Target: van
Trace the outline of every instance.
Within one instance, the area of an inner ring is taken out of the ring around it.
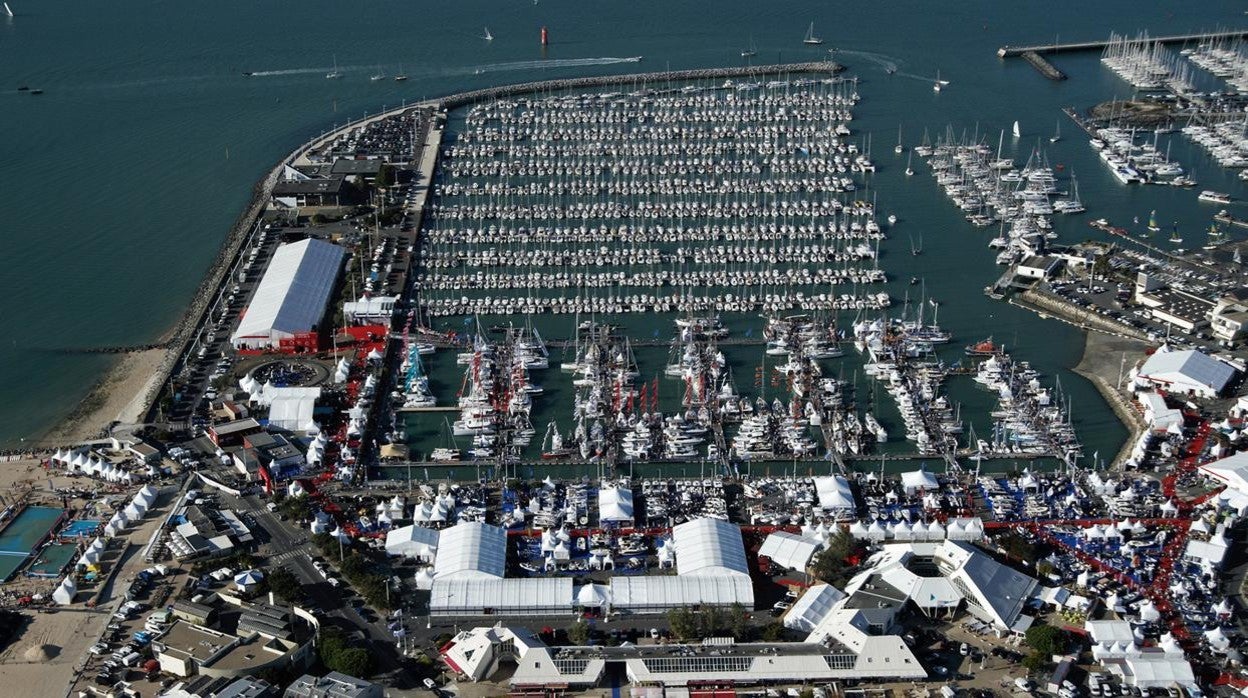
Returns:
[[[122,660],[122,664],[127,667],[132,667],[137,665],[141,657],[139,653],[133,652],[124,657]]]
[[[1014,685],[1016,689],[1029,692],[1033,689],[1033,685],[1031,681],[1021,677],[1014,680]]]

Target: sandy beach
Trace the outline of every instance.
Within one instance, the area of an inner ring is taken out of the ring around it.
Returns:
[[[100,437],[101,431],[112,421],[127,423],[134,422],[141,418],[153,389],[162,378],[161,367],[170,349],[150,349],[122,355],[119,360],[97,383],[68,417],[34,442],[36,446],[53,447],[72,445]]]

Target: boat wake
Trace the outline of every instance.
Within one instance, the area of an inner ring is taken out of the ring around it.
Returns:
[[[331,69],[327,67],[321,67],[319,68],[301,68],[263,71],[252,71],[246,74],[252,77],[257,77],[278,76],[326,73]],[[348,70],[348,67],[338,66],[337,70],[342,71]]]
[[[626,63],[636,63],[642,60],[642,56],[632,57],[610,57],[540,60],[522,61],[483,65],[465,70],[473,74],[479,74],[491,72],[497,72],[591,66],[596,66]]]
[[[862,51],[838,49],[835,55],[842,55],[860,57],[868,62],[881,68],[895,73],[901,64],[900,60],[884,54]]]

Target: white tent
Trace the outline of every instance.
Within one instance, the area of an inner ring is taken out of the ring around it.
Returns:
[[[586,608],[598,608],[610,605],[610,587],[606,585],[592,584],[587,584],[580,587],[576,593],[576,604]]]
[[[843,476],[825,476],[814,478],[816,493],[820,507],[826,511],[836,511],[851,512],[856,510],[857,505],[848,482]]]
[[[72,577],[66,577],[52,594],[52,598],[54,602],[60,605],[65,605],[72,604],[77,591],[76,584]]]
[[[276,347],[280,340],[313,330],[320,321],[340,271],[345,249],[324,241],[311,238],[297,242],[280,245],[271,257],[269,265],[255,291],[247,311],[230,340],[235,347],[260,348]]]
[[[803,632],[809,632],[818,626],[839,601],[847,596],[844,592],[828,584],[821,583],[810,587],[801,594],[784,616],[783,621],[785,627]]]
[[[503,529],[479,522],[462,522],[452,527],[441,531],[435,563],[435,577],[439,580],[450,578],[500,578],[504,575],[506,560],[506,534]]]
[[[605,524],[610,523],[631,524],[634,519],[633,491],[625,487],[614,486],[599,489],[599,518],[601,523]]]
[[[875,520],[869,525],[867,532],[867,539],[874,541],[884,541],[888,536],[888,530],[879,520]]]
[[[412,558],[428,560],[433,560],[438,549],[439,535],[437,530],[415,525],[410,525],[390,530],[387,534],[385,544],[387,554]]]
[[[931,491],[939,489],[939,483],[935,475],[922,468],[918,470],[905,472],[901,474],[902,485],[907,494],[913,494],[921,490]]]
[[[782,531],[777,531],[769,535],[762,544],[757,555],[767,557],[779,566],[793,570],[804,571],[815,552],[821,547],[820,543],[813,539]]]
[[[1212,629],[1204,631],[1204,637],[1210,646],[1216,650],[1224,651],[1230,647],[1230,641],[1219,625]]]

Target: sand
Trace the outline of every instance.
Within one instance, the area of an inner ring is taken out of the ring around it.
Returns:
[[[111,370],[97,383],[74,411],[62,422],[36,441],[38,446],[53,447],[74,445],[100,437],[111,422],[133,423],[141,418],[163,375],[161,368],[169,353],[168,349],[150,349],[125,354]]]

